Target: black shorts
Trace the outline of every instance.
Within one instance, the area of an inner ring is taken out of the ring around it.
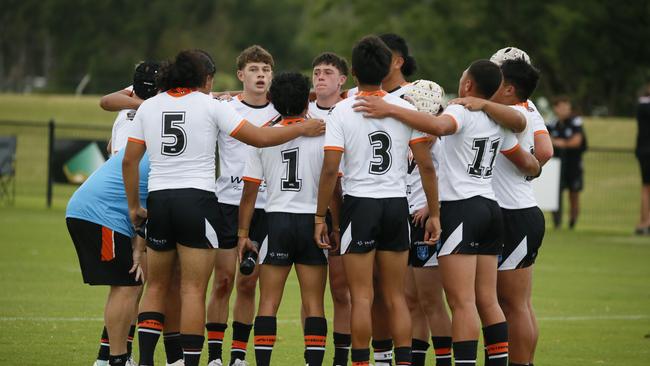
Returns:
[[[76,249],[84,282],[91,285],[130,286],[142,285],[142,281],[135,281],[135,275],[128,273],[133,264],[132,249],[132,242],[131,238],[98,224],[84,220],[72,218],[66,218],[67,227]]]
[[[221,203],[217,203],[217,226],[215,227],[218,239],[218,249],[231,249],[237,247],[238,239],[238,224],[239,206],[232,205]],[[255,209],[251,222],[249,230],[249,236],[251,240],[261,243],[265,240],[268,234],[268,227],[266,213],[263,209]]]
[[[215,193],[197,189],[171,189],[150,192],[147,201],[148,216],[147,225],[147,246],[156,251],[174,250],[177,243],[191,248],[210,249],[219,247],[217,235],[215,229],[218,223],[216,211],[217,201]]]
[[[524,268],[528,267],[534,264],[545,233],[545,220],[542,211],[537,207],[521,209],[502,209],[504,228],[504,243],[503,254],[499,256],[499,270],[510,270]]]
[[[650,185],[650,155],[638,155],[637,158],[639,162],[640,169],[642,181],[642,184],[646,185]]]
[[[371,198],[363,198],[346,195],[342,206],[341,229],[341,253],[366,253],[373,250],[398,251],[407,251],[410,245],[408,203],[406,197],[377,199]]]
[[[457,201],[441,201],[441,246],[437,256],[456,254],[491,255],[501,255],[503,246],[502,242],[503,228],[503,223],[501,210],[496,201],[479,196]]]
[[[563,160],[562,163],[563,165],[561,171],[561,189],[567,189],[571,192],[579,192],[583,190],[584,186],[584,181],[583,164],[582,160],[574,161],[569,161]]]
[[[425,231],[424,227],[417,226],[412,222],[412,215],[409,220],[410,228],[410,239],[411,243],[409,255],[409,265],[416,268],[431,267],[438,266],[437,253],[437,246],[433,245],[427,245],[424,241],[424,237]]]
[[[269,212],[267,216],[269,228],[268,239],[262,243],[262,247],[260,248],[259,261],[262,264],[289,266],[293,264],[314,265],[327,265],[326,251],[318,247],[314,241],[313,237],[314,231],[314,214],[303,214],[276,212]]]

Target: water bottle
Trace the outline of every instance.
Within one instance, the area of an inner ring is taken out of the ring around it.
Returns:
[[[252,250],[248,250],[244,252],[242,260],[240,264],[240,273],[243,275],[250,275],[254,271],[257,261],[258,257],[258,253]],[[259,245],[255,240],[250,242],[259,250]]]

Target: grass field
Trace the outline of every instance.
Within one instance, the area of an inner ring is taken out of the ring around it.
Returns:
[[[583,197],[584,220],[575,231],[549,229],[536,269],[534,297],[541,333],[536,360],[537,365],[650,365],[650,238],[629,235],[638,211],[638,173],[633,156],[593,152],[585,156],[586,188]],[[0,134],[15,134],[19,136],[18,163],[18,198],[14,207],[0,206],[0,244],[4,252],[0,259],[0,365],[91,365],[96,354],[106,289],[83,286],[75,253],[64,223],[64,206],[75,187],[56,185],[53,209],[45,209],[46,133],[37,128],[0,126]],[[0,120],[45,121],[52,117],[61,123],[83,123],[107,126],[106,130],[94,132],[70,130],[62,132],[70,136],[98,137],[107,136],[114,115],[99,110],[97,97],[76,98],[0,95]],[[274,354],[274,365],[302,365],[302,339],[299,321],[299,297],[296,278],[291,276],[279,316],[279,335]],[[627,148],[632,146],[635,124],[625,119],[589,119],[586,124],[591,146]],[[162,343],[156,360],[163,362]],[[230,327],[225,338],[228,344],[231,334]],[[327,360],[331,360],[331,347],[328,347]]]

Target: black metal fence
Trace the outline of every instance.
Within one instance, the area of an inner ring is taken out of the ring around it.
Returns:
[[[592,147],[584,154],[584,190],[581,194],[581,214],[576,227],[599,229],[604,228],[628,231],[635,225],[640,208],[640,200],[639,195],[641,182],[639,168],[632,149],[623,149]],[[18,137],[16,176],[16,193],[18,202],[30,202],[36,206],[44,204],[48,206],[63,207],[77,186],[53,183],[51,170],[53,141],[60,138],[79,139],[101,139],[106,141],[110,138],[111,126],[65,124],[53,120],[38,122],[0,121],[0,135],[14,135]],[[564,210],[568,211],[568,198],[564,197]],[[564,219],[565,227],[569,216],[565,213]]]

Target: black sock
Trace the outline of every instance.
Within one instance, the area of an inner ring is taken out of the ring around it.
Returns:
[[[348,360],[348,356],[351,344],[351,335],[334,332],[333,337],[335,348],[334,355],[333,366],[347,366]]]
[[[306,317],[304,325],[304,337],[305,349],[304,354],[305,362],[310,366],[318,366],[322,365],[325,351],[327,332],[327,320],[323,317]]]
[[[427,350],[429,347],[429,343],[426,341],[418,339],[412,339],[412,366],[425,366]]]
[[[471,366],[476,365],[477,353],[478,340],[470,340],[468,341],[453,342],[453,352],[454,360],[456,364],[461,364],[464,366]]]
[[[168,364],[171,364],[179,360],[183,359],[183,350],[181,344],[181,336],[179,332],[171,332],[163,334],[166,358]]]
[[[486,357],[485,362],[485,366],[507,366],[508,360],[508,330],[506,321],[495,324],[483,328],[483,332],[485,348],[485,353]]]
[[[508,366],[530,366],[533,364],[524,364],[512,363],[508,363]]]
[[[219,359],[220,361],[222,358],[222,351],[224,335],[227,325],[223,323],[207,323],[206,328],[208,335],[208,362]]]
[[[183,357],[185,366],[198,366],[200,361],[201,352],[205,338],[203,335],[181,334],[181,342],[183,350]]]
[[[392,339],[378,340],[373,339],[372,344],[374,356],[375,365],[380,366],[385,366],[392,365],[393,353],[393,346]]]
[[[127,358],[130,358],[132,355],[132,346],[135,333],[136,327],[135,325],[131,325],[128,336],[127,341]]]
[[[164,320],[164,314],[157,312],[143,312],[138,315],[138,332],[140,357],[139,358],[139,365],[145,365],[149,366],[154,364],[154,358],[155,348],[163,328]]]
[[[452,366],[452,338],[443,336],[431,336],[432,344],[435,352],[436,362],[436,366]]]
[[[408,365],[412,365],[412,357],[411,353],[412,351],[411,347],[397,347],[394,349],[395,359],[395,365],[402,365],[406,366]]]
[[[370,355],[370,351],[368,348],[362,349],[353,349],[355,348],[351,349],[351,354],[352,366],[368,366],[369,364]]]
[[[113,356],[115,355],[110,355],[109,358],[109,365],[112,366],[125,366],[128,359],[128,355],[125,353],[126,354],[119,355]]]
[[[276,317],[266,316],[258,316],[255,318],[254,331],[254,339],[256,363],[259,366],[269,366],[274,344],[276,340],[277,328],[277,321]]]
[[[109,359],[110,352],[109,339],[106,327],[104,325],[100,341],[100,345],[98,353],[97,360],[104,361],[108,361]]]
[[[247,346],[251,330],[253,326],[252,324],[245,324],[237,321],[233,321],[232,325],[233,329],[233,335],[231,349],[231,353],[230,366],[234,363],[236,359],[245,360],[246,356]]]

